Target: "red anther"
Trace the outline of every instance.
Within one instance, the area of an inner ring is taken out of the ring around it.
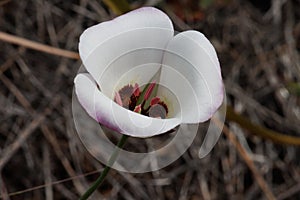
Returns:
[[[150,84],[144,96],[144,100],[148,100],[156,84],[155,81],[151,83]]]
[[[140,89],[137,83],[135,83],[134,88],[134,96],[138,97],[140,94]]]
[[[134,108],[134,112],[141,113],[142,107],[141,109],[141,104],[140,104]]]
[[[160,98],[159,97],[155,97],[151,99],[150,106],[152,106],[160,102]]]

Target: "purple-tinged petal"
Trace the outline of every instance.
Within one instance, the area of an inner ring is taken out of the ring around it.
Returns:
[[[137,137],[149,137],[163,133],[169,131],[181,123],[180,118],[160,119],[153,118],[142,115],[123,108],[107,97],[103,93],[99,91],[95,82],[90,78],[88,74],[78,74],[75,79],[75,91],[79,101],[89,115],[95,119],[100,123],[119,132],[130,136]]]

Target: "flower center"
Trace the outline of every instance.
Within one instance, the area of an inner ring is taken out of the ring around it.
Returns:
[[[167,118],[168,114],[168,108],[166,104],[155,94],[155,88],[159,86],[154,82],[150,83],[141,93],[141,88],[136,83],[133,87],[133,85],[129,84],[120,89],[119,91],[115,93],[114,101],[120,105],[121,106],[132,111],[139,113],[143,115],[155,118],[159,118],[163,119]]]

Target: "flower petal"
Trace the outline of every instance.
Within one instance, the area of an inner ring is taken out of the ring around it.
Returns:
[[[93,87],[90,87],[91,84],[85,84],[85,82],[95,82],[91,76],[87,73],[82,73],[84,74],[78,74],[75,78],[74,80],[75,92],[79,101],[82,106],[93,119],[97,120],[97,119],[95,108],[95,104],[94,106],[91,102],[91,97],[93,96],[94,92],[93,90],[98,89]],[[89,81],[85,80],[83,79],[89,79]],[[83,75],[84,77],[84,78],[82,77]]]
[[[167,46],[163,61],[164,65],[161,76],[161,82],[167,87],[175,93],[181,107],[182,123],[194,123],[206,121],[212,116],[221,104],[223,99],[223,86],[219,62],[214,48],[202,33],[195,31],[187,31],[179,34],[174,37]]]
[[[97,80],[101,88],[101,91],[107,96],[113,99],[114,95],[114,91],[118,91],[123,87],[128,84],[134,85],[138,84],[140,87],[149,83],[151,79],[156,73],[159,69],[161,62],[164,50],[152,49],[141,49],[122,55],[121,55],[115,60],[111,62],[103,73],[100,79]]]
[[[128,135],[135,137],[149,137],[163,133],[168,131],[180,124],[181,121],[180,118],[160,119],[153,118],[142,115],[123,108],[107,97],[103,93],[98,90],[96,83],[92,80],[88,74],[78,74],[75,79],[75,91],[79,101],[89,115],[95,119],[102,124],[119,132]]]
[[[88,71],[101,87],[102,88],[112,84],[108,84],[104,81],[99,81],[102,76],[110,77],[113,71],[122,74],[131,68],[140,64],[145,64],[144,59],[146,55],[149,63],[161,63],[162,57],[162,51],[174,34],[173,26],[168,16],[159,10],[151,7],[145,7],[133,11],[116,18],[110,21],[104,22],[89,28],[80,36],[79,48],[79,52],[84,65]],[[122,57],[122,66],[119,65],[112,70],[112,65]],[[136,51],[141,49],[147,49],[149,50],[142,53],[134,54],[130,54],[130,52]],[[108,69],[107,75],[103,73]],[[115,79],[120,78],[114,75]],[[155,49],[161,49],[158,51]]]

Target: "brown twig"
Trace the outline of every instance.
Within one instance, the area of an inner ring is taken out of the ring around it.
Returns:
[[[12,0],[4,0],[0,1],[0,6],[2,6],[10,2]]]
[[[8,194],[7,189],[2,177],[1,170],[0,171],[0,194],[1,194],[0,198],[2,198],[2,200],[8,200],[10,199]]]
[[[70,177],[75,177],[76,175],[76,173],[71,164],[64,154],[59,145],[59,143],[55,136],[47,126],[43,125],[42,124],[41,129],[45,137],[49,143],[50,143],[53,148],[54,152],[61,162]],[[73,183],[77,190],[82,194],[85,192],[85,187],[81,184],[79,180],[73,179]]]
[[[254,176],[255,179],[267,198],[267,199],[271,200],[275,200],[276,199],[274,195],[268,185],[259,171],[250,157],[247,152],[244,148],[238,141],[235,135],[229,129],[225,124],[223,127],[223,131],[231,143],[232,143],[239,153],[241,157],[242,157]],[[221,128],[222,127],[222,123],[217,119],[216,118],[212,118],[213,122],[219,127]]]
[[[268,129],[261,126],[256,125],[252,123],[246,118],[238,114],[234,111],[232,107],[228,106],[227,107],[226,119],[233,121],[237,123],[242,127],[248,130],[249,131],[253,134],[263,138],[272,140],[272,141],[280,144],[293,145],[300,145],[300,137],[287,135]]]
[[[25,110],[31,114],[35,113],[35,110],[32,108],[30,103],[26,98],[14,84],[3,74],[1,76],[0,74],[0,79],[4,84],[11,92],[13,94],[14,94],[17,99],[20,103],[25,109]]]
[[[19,138],[16,139],[14,143],[9,146],[2,152],[3,158],[0,157],[0,171],[6,163],[14,154],[31,134],[32,134],[37,127],[41,126],[44,135],[53,147],[57,156],[61,161],[66,170],[72,178],[77,175],[68,160],[64,155],[58,146],[58,142],[54,136],[49,136],[49,128],[45,125],[41,125],[45,119],[47,115],[51,113],[51,109],[47,108],[45,111],[44,115],[42,115],[31,123],[27,129],[22,133],[20,134]],[[3,74],[0,75],[0,80],[8,87],[12,94],[14,94],[17,99],[20,103],[31,116],[34,116],[35,112],[30,103],[18,88]],[[74,185],[79,192],[82,193],[86,190],[81,183],[77,180],[73,180]],[[57,103],[57,100],[55,99],[51,106]]]
[[[47,108],[40,114],[38,114],[30,124],[24,128],[24,130],[20,132],[20,133],[13,143],[12,143],[3,150],[0,157],[0,171],[5,165],[12,157],[27,139],[41,123],[45,120],[46,116],[50,114],[52,111],[53,106],[52,108]],[[56,105],[58,102],[58,98],[55,98],[53,102],[53,105]]]
[[[300,192],[300,183],[299,183],[295,185],[294,185],[286,190],[282,193],[277,196],[279,200],[283,200],[288,198],[294,195],[295,194]]]
[[[55,55],[73,59],[80,59],[79,54],[71,51],[61,49],[46,45],[36,42],[26,39],[20,37],[5,33],[1,31],[0,32],[0,40],[10,43],[26,47],[32,49],[47,53]]]
[[[197,179],[198,177],[199,184],[199,188],[201,192],[202,196],[204,200],[208,200],[212,199],[211,196],[210,192],[209,191],[207,181],[205,179],[203,175],[199,175],[198,173]]]
[[[22,194],[28,192],[40,189],[42,189],[50,185],[57,187],[55,188],[62,191],[65,191],[61,193],[69,199],[76,199],[75,195],[72,193],[60,183],[63,183],[68,182],[74,180],[74,179],[83,178],[90,175],[99,174],[99,173],[100,171],[98,170],[94,171],[78,175],[64,179],[58,180],[52,175],[51,179],[54,181],[48,184],[45,184],[33,187],[15,192],[8,193],[8,196],[14,196]],[[3,197],[1,196],[0,196],[1,199]]]
[[[51,183],[52,181],[51,173],[51,169],[50,154],[48,145],[45,142],[43,145],[43,168],[45,179],[45,194],[46,200],[53,200],[53,187]]]

